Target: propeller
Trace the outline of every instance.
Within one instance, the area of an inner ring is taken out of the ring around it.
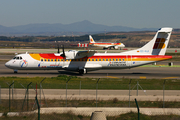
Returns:
[[[62,49],[63,53],[59,56],[65,57],[64,46],[63,44],[62,47]]]
[[[58,52],[56,53],[60,53],[59,50],[59,43],[58,45]]]

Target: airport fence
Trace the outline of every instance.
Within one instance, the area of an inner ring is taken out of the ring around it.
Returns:
[[[0,109],[3,116],[9,118],[9,117],[20,116],[20,118],[33,119],[38,119],[39,116],[41,120],[42,119],[47,119],[51,118],[56,119],[69,119],[76,118],[80,120],[83,119],[91,119],[90,117],[94,111],[102,111],[109,118],[107,120],[117,118],[117,116],[124,114],[132,114],[137,113],[137,105],[134,98],[136,98],[138,102],[141,114],[150,115],[170,115],[174,114],[176,115],[180,115],[179,109],[180,107],[180,94],[178,90],[171,90],[172,86],[176,85],[178,87],[180,86],[176,82],[177,80],[171,80],[170,82],[167,80],[163,80],[163,83],[161,84],[162,90],[154,90],[154,93],[150,93],[148,88],[143,83],[143,81],[135,80],[136,81],[131,80],[127,81],[127,84],[118,85],[114,83],[115,90],[105,90],[104,88],[109,89],[108,85],[104,83],[101,79],[96,79],[89,83],[84,83],[83,81],[79,81],[79,85],[72,83],[70,78],[63,83],[59,89],[54,90],[49,94],[47,89],[43,89],[43,83],[44,79],[36,86],[30,82],[25,85],[21,84],[21,89],[15,88],[16,84],[15,82],[7,83],[8,89],[0,89]],[[126,90],[122,89],[126,88]],[[159,84],[156,85],[159,86]]]

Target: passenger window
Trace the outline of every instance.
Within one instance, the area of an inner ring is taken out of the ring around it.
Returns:
[[[105,60],[108,61],[108,59]]]
[[[40,60],[43,61],[43,59]]]
[[[50,59],[47,60],[50,61]]]
[[[121,61],[121,59],[118,60]]]
[[[101,59],[98,60],[101,61]]]
[[[50,60],[53,62],[53,59]]]

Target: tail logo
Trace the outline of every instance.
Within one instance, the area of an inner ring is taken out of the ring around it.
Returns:
[[[91,40],[92,43],[93,41],[93,39],[89,39]]]
[[[153,49],[162,49],[166,47],[164,46],[166,46],[164,42],[165,42],[165,38],[157,38],[154,45]]]

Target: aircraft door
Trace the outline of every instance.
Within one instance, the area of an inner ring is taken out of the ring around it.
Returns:
[[[126,57],[126,61],[127,67],[131,67],[132,65],[132,55],[127,55]]]
[[[55,62],[55,66],[58,66],[59,64],[59,63],[58,59],[55,59],[54,62]]]
[[[63,65],[60,63],[64,62],[60,60],[62,59],[55,59],[55,66],[58,67]]]

